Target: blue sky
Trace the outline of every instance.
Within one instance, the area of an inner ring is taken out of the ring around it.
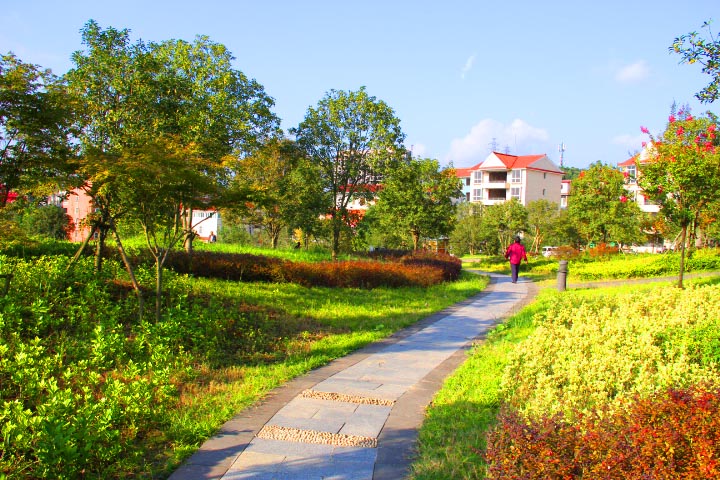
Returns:
[[[715,19],[714,32],[720,31],[720,4],[719,0],[531,1],[414,1],[370,0],[362,2],[324,1],[147,1],[0,0],[0,53],[14,52],[21,60],[48,68],[60,76],[72,67],[71,53],[82,48],[79,30],[92,18],[104,28],[130,29],[133,41],[193,40],[196,35],[207,35],[214,41],[226,45],[236,58],[235,67],[260,82],[275,101],[275,110],[286,130],[297,125],[330,89],[355,90],[362,87],[395,110],[414,154],[467,168],[488,156],[494,142],[497,151],[520,155],[544,153],[559,164],[559,144],[565,144],[564,165],[584,168],[597,160],[614,165],[623,161],[642,146],[641,125],[658,134],[664,127],[672,103],[689,104],[696,115],[709,110],[719,114],[718,104],[700,105],[693,96],[711,80],[698,65],[679,64],[680,56],[667,50],[676,36],[700,30],[704,20]]]

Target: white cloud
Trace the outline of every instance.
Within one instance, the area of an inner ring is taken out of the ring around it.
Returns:
[[[461,71],[461,77],[464,81],[466,75],[472,68],[474,64],[476,56],[477,55],[473,54],[466,61],[466,62]]]
[[[615,80],[621,83],[634,83],[642,81],[649,77],[650,73],[650,69],[646,61],[642,60],[622,67],[617,70],[615,74]]]
[[[549,133],[544,129],[535,127],[520,119],[515,119],[508,125],[492,119],[484,119],[472,127],[469,133],[463,137],[452,140],[447,158],[457,167],[473,165],[485,159],[492,150],[518,155],[549,153]]]

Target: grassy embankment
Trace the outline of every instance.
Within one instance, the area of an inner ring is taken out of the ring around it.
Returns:
[[[250,283],[194,278],[167,272],[162,320],[156,323],[149,313],[139,322],[135,301],[122,266],[114,260],[106,260],[102,276],[94,273],[91,258],[83,258],[73,269],[65,270],[74,246],[56,245],[7,250],[0,258],[0,273],[13,273],[10,291],[0,299],[0,478],[164,478],[224,422],[284,382],[337,358],[481,291],[487,283],[486,278],[464,272],[459,281],[428,287],[357,289],[308,288],[288,283]],[[317,261],[330,259],[327,254],[294,250],[280,253],[254,250],[249,253],[281,255],[292,260]],[[152,266],[140,266],[135,273],[150,297],[154,278]],[[228,251],[228,246],[197,246]]]
[[[570,418],[579,411],[591,411],[596,408],[617,408],[633,394],[650,395],[666,388],[701,381],[717,381],[720,376],[720,319],[717,314],[720,295],[720,276],[697,278],[686,282],[690,286],[683,291],[673,287],[674,280],[612,287],[572,288],[565,292],[557,292],[553,285],[558,261],[534,257],[524,275],[537,281],[543,288],[534,302],[491,332],[487,340],[475,346],[467,360],[447,381],[435,398],[420,433],[419,456],[413,466],[413,480],[486,477],[484,457],[487,433],[496,422],[501,405],[510,405],[531,418],[551,415],[560,411]],[[674,255],[641,255],[570,262],[569,283],[606,279],[620,279],[674,275],[672,268],[678,262]],[[717,249],[694,253],[689,263],[691,273],[720,269],[720,256]],[[500,258],[486,258],[466,265],[483,270],[507,272],[507,262]]]

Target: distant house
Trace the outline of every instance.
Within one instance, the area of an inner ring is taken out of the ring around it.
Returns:
[[[625,177],[625,188],[628,192],[629,199],[637,203],[641,210],[648,213],[655,214],[659,212],[659,206],[645,196],[642,189],[638,184],[638,176],[637,165],[645,163],[650,160],[652,146],[645,146],[642,151],[625,161],[618,164],[618,168],[622,171]]]
[[[84,221],[94,210],[91,197],[87,195],[85,191],[81,189],[75,189],[66,193],[62,191],[60,195],[62,199],[58,205],[64,209],[66,213],[71,219],[75,228],[68,233],[68,240],[75,242],[83,242],[91,230],[89,226],[84,224]]]
[[[483,161],[472,167],[456,169],[456,174],[460,180],[464,198],[468,202],[481,203],[485,205],[490,205],[516,199],[523,205],[542,199],[561,205],[562,197],[562,178],[565,173],[544,154],[518,156],[493,152]]]
[[[85,220],[94,210],[91,197],[82,189],[75,189],[68,192],[61,192],[53,197],[61,197],[59,205],[71,219],[75,227],[68,235],[68,240],[75,242],[83,242],[86,238],[90,231],[90,227],[85,224]],[[222,224],[218,212],[214,210],[193,210],[192,217],[192,221],[193,229],[200,240],[208,241],[210,237],[211,233],[217,235]]]
[[[571,180],[563,179],[561,185],[561,193],[560,208],[565,210],[568,206],[569,199],[571,192]]]

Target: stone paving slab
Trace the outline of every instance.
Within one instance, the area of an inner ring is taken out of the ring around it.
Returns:
[[[219,432],[171,476],[169,480],[228,479],[274,479],[398,480],[405,477],[413,457],[418,427],[422,424],[425,409],[444,379],[464,360],[473,340],[481,339],[490,328],[534,295],[536,290],[530,281],[511,284],[507,276],[491,274],[492,282],[485,292],[420,321],[416,325],[292,381],[273,392],[266,401],[245,411],[224,425]],[[347,396],[356,396],[365,401],[390,401],[385,405],[347,402]],[[261,436],[266,428],[281,430],[281,435]],[[309,441],[287,441],[287,432]],[[340,443],[346,437],[361,446],[346,446]],[[333,394],[329,400],[321,399],[323,392]],[[368,448],[364,438],[372,441],[372,448]]]

